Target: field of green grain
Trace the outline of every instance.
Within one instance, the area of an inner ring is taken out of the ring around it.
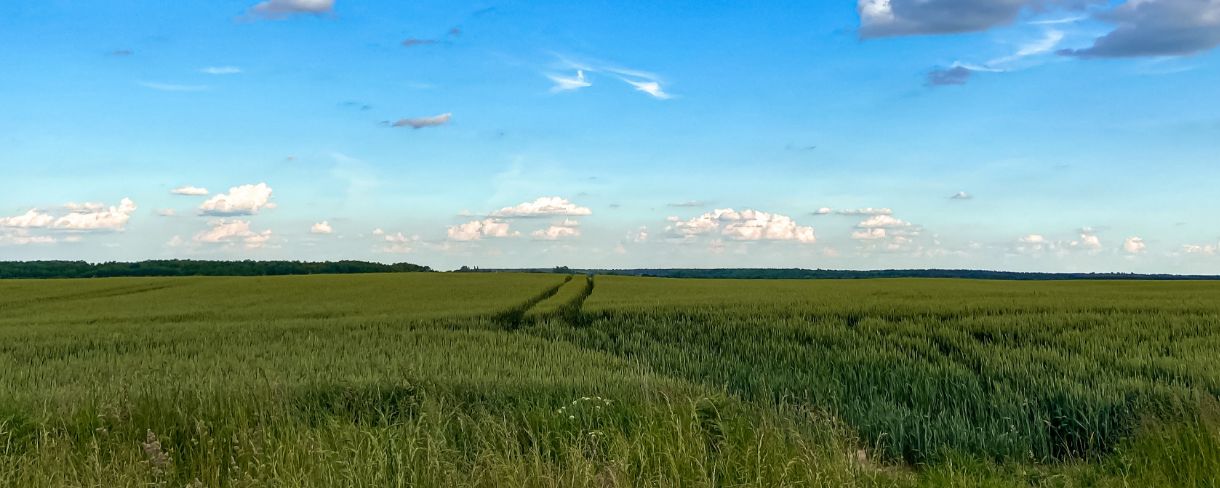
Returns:
[[[0,486],[1218,486],[1220,474],[1220,282],[1007,282],[954,280],[764,281],[691,280],[540,274],[420,274],[0,281]]]

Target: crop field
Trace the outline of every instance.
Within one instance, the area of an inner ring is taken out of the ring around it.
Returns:
[[[1018,282],[915,279],[798,281],[701,280],[501,273],[403,273],[280,277],[166,278],[0,281],[0,486],[1133,486],[1220,486],[1220,282]]]

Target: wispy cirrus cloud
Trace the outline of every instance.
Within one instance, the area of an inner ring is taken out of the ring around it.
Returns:
[[[142,81],[137,84],[143,87],[159,91],[170,92],[201,92],[210,90],[210,87],[206,85],[189,85]]]
[[[573,91],[592,86],[592,83],[587,80],[583,69],[578,69],[575,76],[571,77],[559,75],[547,75],[547,77],[553,81],[554,85],[550,91],[554,93],[558,92]]]
[[[673,98],[664,88],[664,80],[656,74],[651,72],[621,67],[613,64],[597,61],[579,61],[566,57],[557,55],[559,66],[566,70],[576,70],[576,76],[572,77],[548,73],[544,73],[554,84],[552,92],[574,91],[591,86],[590,75],[596,73],[608,74],[631,87],[636,91],[646,94],[654,98],[662,100]]]
[[[199,69],[199,72],[204,74],[215,75],[230,75],[239,74],[243,72],[241,68],[234,66],[210,66]]]

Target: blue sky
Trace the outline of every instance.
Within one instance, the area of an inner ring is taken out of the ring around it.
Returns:
[[[357,259],[416,262],[442,268],[476,266],[925,268],[1220,273],[1220,199],[1216,198],[1220,142],[1220,0],[1069,1],[999,0],[872,0],[829,2],[458,2],[365,0],[69,1],[11,0],[0,9],[0,259]]]

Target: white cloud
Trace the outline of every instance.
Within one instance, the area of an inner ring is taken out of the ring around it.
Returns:
[[[372,235],[377,236],[381,236],[385,234],[384,230],[380,228],[377,228],[372,231]]]
[[[173,209],[166,208],[168,209],[161,209],[157,210],[157,215],[163,217],[173,217],[177,215],[177,212]]]
[[[233,66],[216,66],[214,67],[207,67],[200,69],[201,73],[213,75],[230,75],[243,73],[240,68]]]
[[[649,235],[648,229],[646,226],[642,226],[635,232],[628,236],[633,242],[640,243],[648,241]]]
[[[863,229],[886,228],[906,228],[913,227],[913,224],[896,218],[888,214],[877,214],[857,224],[857,227]]]
[[[970,200],[974,196],[967,192],[963,191],[959,191],[950,197],[950,199],[955,200]]]
[[[579,206],[561,197],[542,197],[531,202],[527,202],[511,207],[505,207],[491,214],[490,217],[507,218],[522,218],[556,216],[585,216],[593,214],[589,208]]]
[[[1014,246],[1015,252],[1023,254],[1033,254],[1045,252],[1054,252],[1061,254],[1077,251],[1084,251],[1094,255],[1103,249],[1103,244],[1093,229],[1086,228],[1081,230],[1078,239],[1056,241],[1039,234],[1029,234],[1018,239]]]
[[[664,91],[662,87],[658,81],[638,81],[622,78],[622,80],[632,86],[638,91],[645,93],[655,98],[664,100],[672,98],[672,96]]]
[[[1044,33],[1043,37],[1027,43],[1021,46],[1014,54],[989,61],[986,65],[987,70],[1003,70],[1004,66],[1032,56],[1049,53],[1055,49],[1065,37],[1064,32],[1053,30],[1049,30]]]
[[[33,208],[22,215],[0,218],[0,228],[9,228],[26,229],[39,228],[78,231],[122,231],[137,207],[131,199],[123,198],[117,206],[106,206],[100,203],[64,204],[65,213],[58,216]],[[24,241],[37,240],[42,238],[23,232],[13,238]]]
[[[1098,236],[1090,233],[1082,233],[1079,240],[1070,242],[1068,247],[1075,249],[1082,249],[1090,251],[1099,251],[1103,247]]]
[[[508,222],[501,220],[490,218],[489,219],[477,220],[449,227],[447,232],[449,240],[462,241],[473,241],[480,240],[485,237],[511,237],[519,234],[510,231],[510,227]]]
[[[612,64],[598,61],[582,62],[575,61],[560,56],[559,61],[565,68],[576,70],[577,74],[575,78],[548,74],[547,76],[554,84],[551,92],[578,90],[592,85],[585,77],[585,73],[594,73],[599,72],[610,73],[638,91],[658,99],[668,99],[673,97],[662,86],[663,80],[657,75],[650,72],[620,67]]]
[[[1130,254],[1139,254],[1145,252],[1147,246],[1145,242],[1141,237],[1136,236],[1134,237],[1129,237],[1124,241],[1123,248],[1124,251]]]
[[[275,204],[269,201],[274,190],[263,182],[256,185],[243,185],[231,188],[228,193],[215,195],[201,204],[200,210],[203,215],[222,216],[229,216],[252,215],[264,208],[275,208]]]
[[[311,226],[310,231],[313,234],[329,235],[333,233],[333,229],[330,224],[326,221],[321,221],[323,222],[316,223]]]
[[[35,209],[31,209],[24,214],[12,217],[6,217],[0,218],[0,227],[23,228],[41,228],[50,226],[54,220],[53,216]]]
[[[577,227],[562,225],[551,225],[545,229],[534,231],[530,236],[536,240],[546,240],[551,241],[579,237],[581,234],[580,229]]]
[[[445,113],[429,117],[409,118],[399,120],[393,123],[391,127],[409,127],[416,129],[441,126],[450,122],[452,118],[452,113]]]
[[[209,194],[209,191],[205,188],[191,186],[187,185],[188,186],[182,186],[171,190],[171,193],[176,195],[195,196],[205,196]]]
[[[397,254],[404,254],[412,252],[416,243],[420,241],[419,236],[414,236],[408,237],[400,232],[390,235],[384,235],[383,240],[386,244],[379,249],[383,252]]]
[[[553,92],[573,91],[592,86],[587,80],[583,70],[577,70],[576,77],[566,77],[558,75],[546,75],[555,83],[551,90]]]
[[[832,213],[833,211],[831,208],[827,207],[822,207],[812,213],[815,215],[827,215]]]
[[[861,208],[857,209],[844,209],[834,212],[839,215],[857,216],[868,215],[892,215],[893,213],[892,209],[888,208]]]
[[[106,207],[101,204],[92,203],[80,204],[67,204],[70,213],[57,218],[52,226],[57,229],[74,230],[99,230],[122,231],[137,207],[131,199],[124,197],[117,206]]]
[[[1194,254],[1212,256],[1220,253],[1220,245],[1216,244],[1206,244],[1202,245],[1188,244],[1183,246],[1183,252],[1190,254]]]
[[[861,229],[853,232],[851,238],[857,240],[883,240],[888,236],[885,228],[870,228],[868,229]]]
[[[31,234],[26,228],[19,228],[11,230],[0,230],[0,245],[36,245],[53,244],[57,242],[55,238],[50,236]]]
[[[689,238],[718,231],[720,235],[733,240],[746,241],[796,241],[810,244],[817,241],[812,227],[798,225],[794,220],[787,216],[748,209],[739,212],[731,209],[718,209],[687,220],[672,216],[668,219],[671,224],[665,228],[668,233],[685,238]]]
[[[266,0],[256,4],[250,11],[256,16],[267,18],[281,18],[295,14],[313,14],[318,15],[331,12],[334,7],[334,0]]]
[[[263,247],[272,235],[272,231],[268,230],[257,232],[251,230],[249,221],[241,220],[217,220],[210,223],[211,228],[195,235],[194,240],[201,243],[212,244],[230,244],[240,242],[247,248],[254,249]]]

